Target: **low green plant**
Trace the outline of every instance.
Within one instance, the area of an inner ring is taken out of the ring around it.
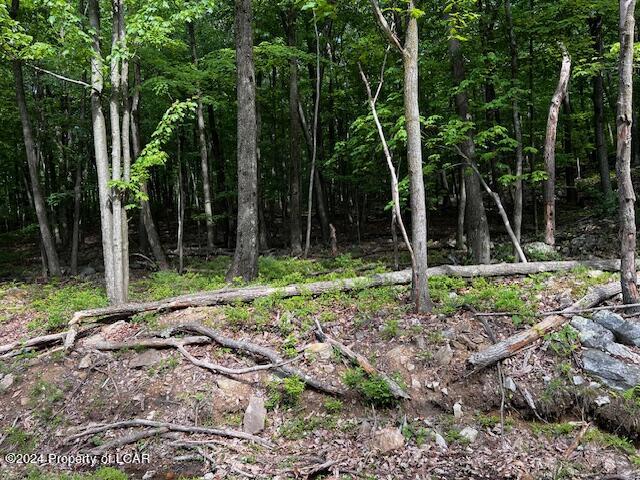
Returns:
[[[343,407],[343,403],[341,400],[333,398],[329,398],[324,401],[323,405],[324,407],[329,413],[336,414],[342,411]]]
[[[18,427],[10,427],[5,430],[5,445],[11,446],[11,450],[21,453],[27,453],[32,452],[36,445],[36,440],[34,435]]]
[[[267,398],[265,405],[268,409],[272,409],[279,405],[282,405],[290,407],[298,405],[301,397],[305,389],[305,385],[304,381],[296,376],[291,376],[281,380],[280,379],[270,382],[267,386]]]
[[[67,324],[74,312],[80,310],[106,306],[108,302],[104,289],[90,283],[73,284],[62,286],[55,283],[43,286],[42,297],[33,301],[32,306],[39,314],[36,318],[29,323],[29,327],[33,329],[43,327],[48,331],[54,331]]]
[[[359,392],[364,397],[366,401],[380,407],[388,407],[395,404],[396,400],[384,379],[377,375],[368,375],[359,367],[354,369],[348,369],[343,375],[342,379],[346,386]]]
[[[171,371],[175,369],[180,363],[180,359],[175,355],[170,356],[162,359],[155,365],[149,368],[149,375],[153,376],[166,373]]]
[[[382,337],[388,340],[398,337],[400,330],[399,325],[399,321],[396,319],[388,319],[385,323],[381,331]]]
[[[549,342],[549,346],[554,353],[560,356],[565,357],[571,356],[572,353],[578,349],[580,345],[578,333],[574,328],[569,325],[565,325],[563,328],[555,332],[549,334],[544,337]]]
[[[404,425],[402,429],[402,433],[405,438],[410,441],[411,440],[415,441],[416,445],[419,447],[425,444],[428,440],[432,438],[433,434],[426,428],[420,425],[415,424],[411,422]]]
[[[58,421],[56,413],[57,407],[64,398],[64,394],[63,389],[53,383],[40,379],[34,383],[29,393],[29,404],[34,410],[35,415],[44,422],[50,423],[54,423]]]
[[[594,442],[606,448],[612,448],[623,452],[629,455],[636,455],[636,450],[632,442],[627,438],[611,433],[602,431],[596,427],[591,427],[586,433],[583,438],[583,442]]]

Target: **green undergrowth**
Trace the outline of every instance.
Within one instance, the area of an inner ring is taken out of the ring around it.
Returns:
[[[67,473],[45,473],[36,468],[30,468],[29,471],[24,478],[26,480],[128,480],[130,476],[113,467],[102,467],[91,473],[75,473],[71,474]]]

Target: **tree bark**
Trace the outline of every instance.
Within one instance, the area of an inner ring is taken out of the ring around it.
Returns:
[[[620,46],[619,69],[619,91],[616,122],[617,128],[617,142],[616,171],[618,180],[619,222],[621,246],[621,287],[624,304],[638,303],[637,275],[635,265],[636,241],[635,196],[630,170],[631,154],[631,142],[633,86],[633,66],[635,14],[636,0],[620,0]]]
[[[201,170],[202,174],[205,220],[207,236],[207,247],[210,251],[214,249],[214,232],[212,202],[207,146],[202,98],[202,94],[198,88],[196,98],[197,106],[196,110],[197,136],[200,158]],[[198,60],[194,28],[193,22],[188,22],[187,27],[191,51],[192,61],[196,69],[198,68]]]
[[[251,0],[235,0],[236,20],[237,101],[238,109],[237,123],[238,213],[236,247],[232,264],[226,276],[228,282],[239,276],[247,282],[256,278],[258,273],[258,236],[257,167],[256,97],[253,52],[252,10]]]
[[[466,198],[465,218],[467,237],[467,245],[470,249],[475,263],[482,264],[490,262],[490,237],[487,218],[482,195],[482,190],[479,179],[471,168],[466,168],[465,173]],[[458,88],[465,79],[465,73],[460,43],[458,39],[451,37],[449,41],[449,50],[452,58],[454,83]],[[458,114],[463,121],[471,121],[471,116],[469,110],[467,92],[460,90],[455,96],[456,107]],[[476,158],[475,146],[472,134],[470,132],[468,136],[461,144],[460,148],[462,152],[470,161],[475,162]]]
[[[522,179],[524,159],[523,150],[523,139],[518,97],[516,91],[518,84],[518,80],[517,43],[514,30],[511,9],[511,0],[505,0],[504,6],[507,23],[510,51],[511,75],[511,87],[514,91],[512,93],[512,110],[514,133],[516,143],[515,174],[516,178],[514,186],[513,232],[517,241],[521,241],[523,198],[523,183]]]
[[[560,75],[557,87],[551,101],[547,122],[544,153],[544,163],[547,176],[544,185],[545,229],[545,242],[549,245],[555,245],[555,152],[557,132],[557,126],[560,107],[566,94],[570,75],[571,59],[564,45],[560,44],[562,55],[562,63]]]
[[[289,176],[289,230],[291,255],[298,256],[302,254],[301,200],[300,190],[301,152],[300,140],[301,132],[301,123],[298,111],[298,63],[296,57],[291,57],[289,61],[289,112],[290,118],[289,151],[290,155]],[[296,10],[291,8],[284,21],[287,37],[287,42],[290,47],[296,47]]]
[[[93,33],[92,37],[91,76],[91,103],[93,138],[98,184],[98,195],[100,211],[103,254],[103,259],[105,270],[105,284],[108,298],[111,302],[115,299],[114,282],[113,240],[112,236],[113,224],[113,216],[111,208],[110,189],[108,185],[110,179],[107,143],[107,133],[105,119],[101,101],[103,90],[103,62],[100,41],[100,13],[98,0],[88,0],[88,14]]]
[[[162,247],[160,239],[151,211],[149,200],[141,200],[141,218],[149,245],[158,265],[161,270],[167,270],[169,267],[167,259]],[[140,118],[139,114],[141,81],[140,63],[135,61],[134,68],[134,89],[131,106],[131,132],[133,152],[133,156],[137,159],[141,152],[142,148],[140,129]],[[147,182],[141,186],[141,190],[148,196]]]
[[[46,256],[48,270],[52,276],[61,276],[62,272],[52,233],[49,226],[45,202],[41,191],[38,170],[38,160],[32,128],[27,107],[21,61],[15,59],[12,63],[14,78],[16,100],[20,117],[27,160],[33,202],[39,227],[42,243]],[[11,17],[16,20],[19,10],[19,0],[13,0],[11,7]]]
[[[74,189],[73,229],[72,232],[70,264],[70,272],[73,276],[78,274],[78,257],[80,233],[80,223],[81,205],[82,189],[83,167],[83,161],[79,158],[76,167]]]
[[[600,65],[598,71],[594,76],[592,81],[593,85],[594,128],[597,161],[600,174],[600,186],[605,197],[611,197],[612,191],[610,177],[610,173],[605,135],[604,99],[604,85],[603,76],[601,71],[604,51],[602,32],[602,16],[598,15],[590,19],[590,27],[591,33],[594,43],[594,47],[597,58]]]

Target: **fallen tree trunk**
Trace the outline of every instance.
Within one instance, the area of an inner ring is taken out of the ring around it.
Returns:
[[[151,302],[127,303],[114,306],[77,311],[68,325],[72,326],[87,318],[125,318],[141,313],[152,311],[161,312],[191,307],[220,305],[251,302],[261,297],[274,296],[285,298],[302,295],[319,295],[330,292],[360,290],[366,288],[395,285],[411,284],[412,276],[411,268],[399,271],[352,278],[293,285],[281,287],[255,286],[225,289],[184,295]],[[618,271],[620,266],[620,260],[589,260],[587,261],[553,261],[549,262],[509,263],[458,266],[446,265],[428,268],[427,272],[428,276],[447,275],[468,278],[487,276],[525,275],[546,272],[567,271],[577,267],[582,267],[610,271]]]
[[[550,316],[526,330],[514,335],[470,356],[468,362],[475,367],[474,372],[484,368],[513,355],[525,347],[567,323],[575,312],[596,306],[603,301],[620,293],[621,289],[620,281],[592,288],[586,295],[570,306],[563,310],[561,314]]]

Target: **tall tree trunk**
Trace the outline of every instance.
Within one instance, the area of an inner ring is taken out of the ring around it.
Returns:
[[[71,244],[70,268],[70,272],[73,276],[78,274],[78,253],[79,249],[80,227],[81,202],[82,192],[83,161],[79,158],[76,167],[74,189],[74,194],[73,198],[74,202],[72,235]]]
[[[49,226],[45,202],[41,191],[38,170],[38,160],[32,128],[27,107],[22,70],[22,64],[18,59],[12,62],[14,78],[16,99],[22,126],[23,138],[25,147],[33,202],[39,227],[42,245],[46,255],[48,270],[52,276],[61,276],[62,272],[54,240]],[[19,7],[19,0],[13,0],[11,10],[11,18],[17,18]]]
[[[318,217],[320,221],[322,234],[323,242],[328,243],[330,239],[330,224],[325,195],[325,189],[323,179],[320,173],[320,169],[316,168],[314,172],[315,178],[315,192]]]
[[[298,256],[302,254],[301,200],[301,183],[300,179],[301,165],[301,148],[300,144],[301,130],[301,123],[298,111],[298,60],[292,56],[289,61],[290,70],[289,81],[289,112],[290,118],[289,151],[290,155],[289,176],[289,240],[292,256]],[[296,10],[292,8],[288,13],[284,21],[288,45],[292,47],[296,47]]]
[[[465,166],[458,166],[457,173],[459,179],[458,184],[458,190],[457,195],[458,199],[457,210],[457,219],[456,242],[456,249],[461,250],[466,250],[464,231],[466,204],[467,198],[466,193]]]
[[[545,229],[545,242],[549,245],[555,245],[555,152],[559,111],[567,91],[571,65],[571,59],[564,45],[560,44],[562,55],[562,63],[560,75],[557,87],[551,101],[547,122],[544,153],[544,163],[547,176],[544,185]]]
[[[422,313],[431,312],[433,305],[429,294],[427,272],[427,226],[425,193],[423,173],[422,149],[419,106],[418,44],[419,40],[417,19],[411,15],[408,20],[403,53],[405,126],[407,133],[407,157],[410,179],[410,200],[412,220],[412,243],[416,265],[412,293],[416,311]],[[410,0],[408,7],[409,11],[414,10],[414,1]]]
[[[238,276],[249,282],[258,276],[258,237],[257,166],[256,97],[253,53],[252,0],[236,0],[235,4],[236,20],[237,103],[238,107],[237,123],[238,213],[236,246],[233,261],[226,277],[229,282]]]
[[[210,181],[207,146],[204,116],[202,100],[202,94],[198,88],[196,103],[197,102],[196,114],[197,128],[197,137],[200,155],[204,202],[205,218],[207,237],[207,247],[210,251],[214,249],[214,231],[211,188]],[[198,60],[195,37],[194,26],[192,22],[186,24],[187,26],[191,50],[192,61],[196,68],[198,67]]]
[[[478,177],[472,169],[465,168],[465,182],[467,198],[465,213],[467,240],[467,245],[470,249],[475,263],[480,264],[490,263],[490,238],[487,218],[482,195],[482,188]],[[465,79],[465,74],[462,54],[459,39],[451,37],[449,41],[449,49],[452,59],[454,83],[459,87]],[[471,116],[469,110],[467,94],[464,90],[459,90],[455,97],[456,107],[458,114],[463,121],[471,121]],[[472,134],[470,133],[460,146],[462,152],[471,162],[475,162],[476,158],[475,146]]]
[[[602,69],[603,54],[604,50],[603,46],[602,27],[602,16],[598,15],[590,19],[590,28],[595,50],[599,65],[598,71],[594,76],[592,81],[593,85],[594,129],[595,142],[596,146],[596,156],[600,174],[600,186],[605,197],[610,197],[612,193],[607,147],[605,136],[604,97],[604,91]]]
[[[166,271],[169,267],[168,262],[162,247],[160,239],[151,211],[149,200],[141,200],[141,218],[149,245],[160,269]],[[133,156],[137,159],[142,150],[140,130],[140,114],[139,112],[140,102],[141,78],[140,65],[137,61],[134,64],[134,89],[131,106],[131,131],[133,151]],[[141,190],[148,196],[147,181],[141,185]]]
[[[635,12],[636,0],[620,0],[620,24],[619,91],[616,120],[617,126],[617,140],[616,171],[618,179],[619,214],[621,247],[621,285],[624,304],[637,303],[639,299],[636,283],[637,279],[635,262],[636,244],[635,195],[633,187],[630,168],[631,154],[631,141],[633,86],[633,67]]]
[[[575,163],[572,138],[573,136],[573,124],[571,103],[568,93],[566,94],[563,100],[564,122],[563,148],[567,161],[565,168],[565,183],[567,204],[577,205],[577,191],[575,181],[577,170]]]
[[[103,253],[103,259],[105,271],[105,283],[108,297],[110,302],[114,302],[116,295],[114,288],[114,265],[112,232],[113,228],[113,216],[111,205],[109,182],[110,178],[107,142],[107,132],[104,114],[101,101],[103,90],[103,63],[100,42],[100,13],[98,0],[88,0],[88,14],[93,33],[92,37],[91,76],[91,103],[93,138],[98,184],[98,191]]]
[[[521,235],[523,200],[523,183],[522,179],[524,159],[523,150],[523,139],[518,97],[516,91],[518,84],[518,80],[517,43],[514,30],[511,9],[511,0],[506,0],[504,5],[508,31],[510,50],[511,76],[512,100],[512,110],[514,133],[516,144],[515,172],[516,178],[514,185],[513,231],[518,242],[521,242]]]
[[[178,175],[177,176],[177,186],[178,218],[177,241],[178,263],[177,272],[182,275],[184,268],[184,251],[183,244],[185,201],[185,193],[183,176],[182,155],[182,135],[179,133],[177,141],[177,147],[176,158]]]

